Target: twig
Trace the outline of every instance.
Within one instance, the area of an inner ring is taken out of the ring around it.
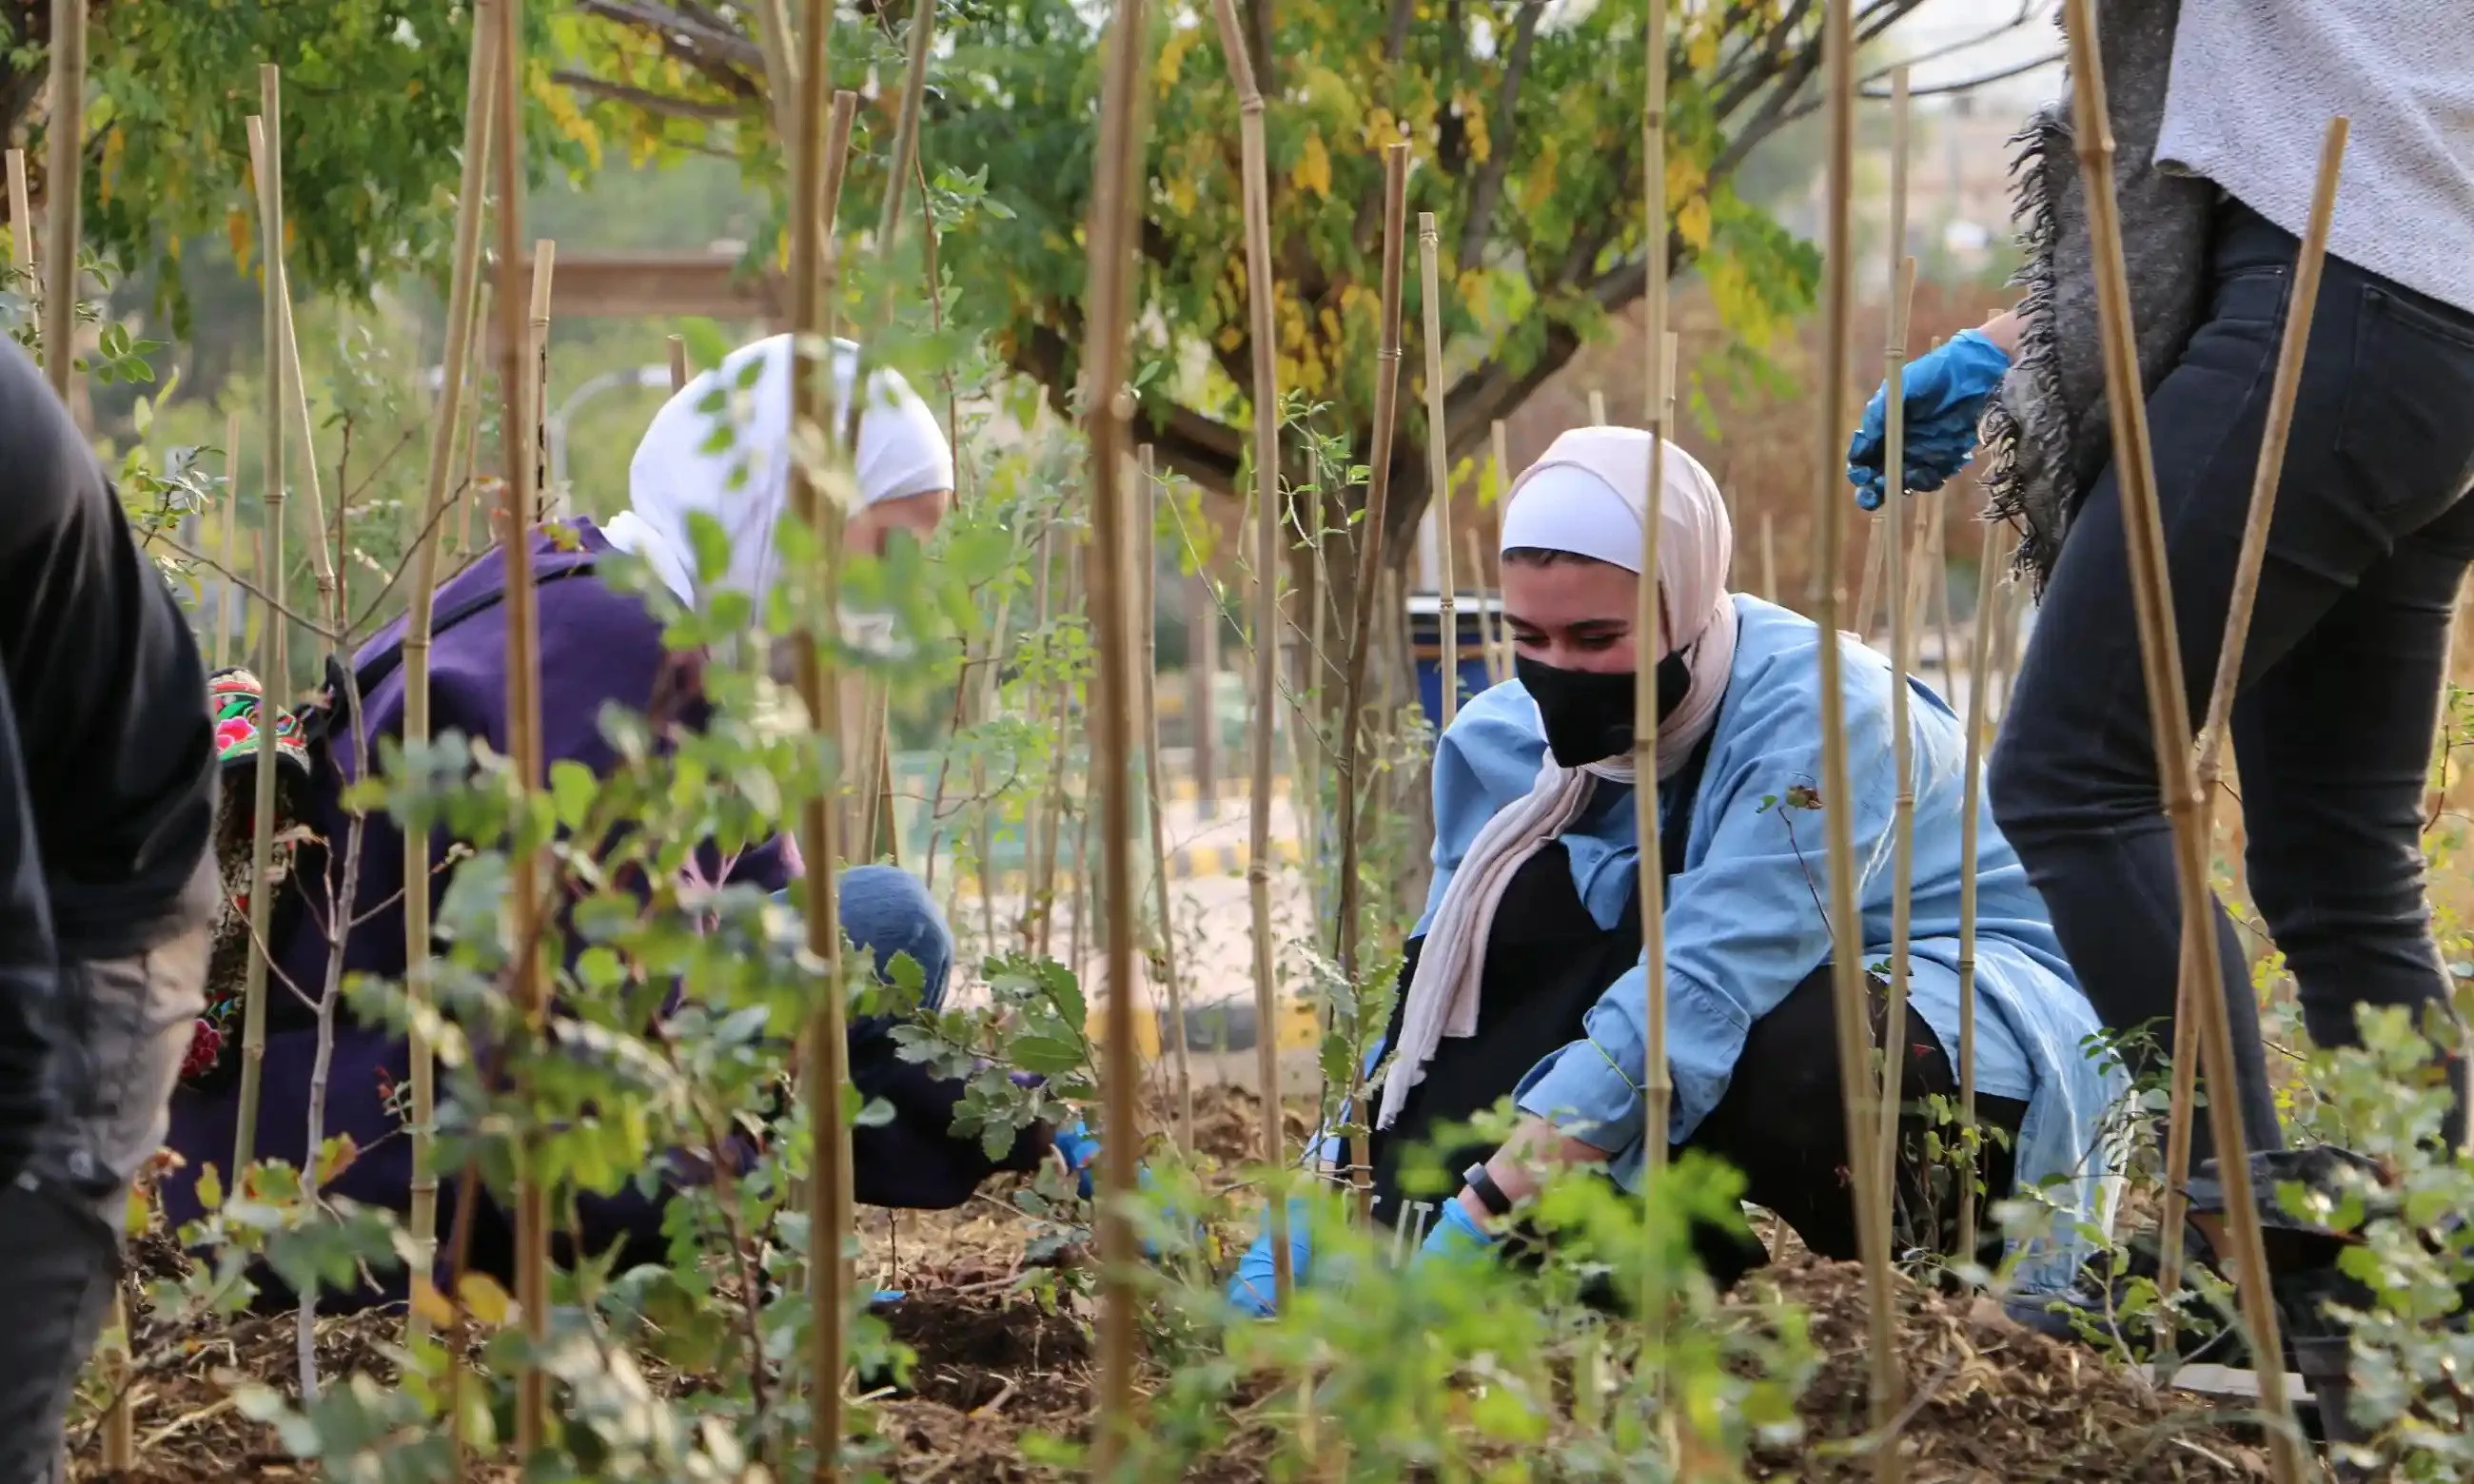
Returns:
[[[1885,1227],[1896,1220],[1898,1141],[1905,1058],[1899,1051],[1908,1006],[1915,859],[1915,785],[1908,682],[1912,615],[1904,522],[1909,505],[1904,487],[1904,369],[1916,270],[1915,259],[1903,253],[1906,227],[1909,116],[1906,69],[1899,68],[1892,77],[1890,203],[1891,281],[1885,312],[1885,465],[1891,486],[1878,530],[1885,560],[1885,595],[1890,607],[1891,682],[1889,726],[1895,786],[1892,821],[1892,939],[1883,1034],[1877,1197],[1886,1204],[1880,1216]]]
[[[1441,728],[1448,730],[1457,713],[1460,687],[1459,648],[1446,417],[1445,413],[1439,276],[1439,242],[1436,213],[1421,212],[1419,218],[1422,330],[1424,344],[1426,423],[1430,489],[1436,515],[1440,562],[1439,612],[1441,655]]]
[[[1191,1155],[1193,1148],[1193,1091],[1189,1059],[1189,1030],[1183,989],[1177,973],[1173,899],[1170,886],[1164,815],[1165,799],[1156,689],[1156,553],[1151,539],[1139,543],[1136,618],[1142,634],[1141,710],[1146,729],[1146,768],[1152,857],[1159,918],[1162,977],[1169,1014],[1176,1097],[1176,1139],[1179,1151]],[[1146,443],[1139,451],[1145,538],[1151,535],[1158,490],[1154,450]]]
[[[85,92],[87,65],[86,0],[50,0],[47,185],[48,238],[46,246],[50,281],[45,287],[42,307],[43,350],[47,378],[64,404],[69,403],[75,357],[84,156]]]

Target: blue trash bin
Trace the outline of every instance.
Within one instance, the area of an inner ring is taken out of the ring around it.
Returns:
[[[1413,592],[1408,599],[1409,629],[1421,706],[1431,726],[1442,728],[1443,683],[1443,637],[1440,593]],[[1455,626],[1458,632],[1460,696],[1461,705],[1490,686],[1484,639],[1487,631],[1501,632],[1500,598],[1493,592],[1461,591],[1455,597]]]

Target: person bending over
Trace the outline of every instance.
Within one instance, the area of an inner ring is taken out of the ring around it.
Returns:
[[[1746,1199],[1773,1210],[1822,1257],[1857,1256],[1839,1070],[1822,809],[1850,809],[1875,1039],[1903,1059],[1906,1100],[1897,1181],[1903,1245],[1947,1250],[1955,1243],[1955,1196],[1936,1191],[1922,1153],[1922,1099],[1956,1095],[1963,724],[1921,683],[1909,697],[1916,845],[1906,1020],[1880,1036],[1892,922],[1893,762],[1888,663],[1849,638],[1841,645],[1851,798],[1823,798],[1819,646],[1831,640],[1805,617],[1726,587],[1733,537],[1720,494],[1699,463],[1669,443],[1660,499],[1659,634],[1634,631],[1652,434],[1630,428],[1567,431],[1514,485],[1502,522],[1501,584],[1516,675],[1468,702],[1441,739],[1434,767],[1435,869],[1426,910],[1409,940],[1370,1140],[1375,1216],[1433,1252],[1492,1250],[1551,1165],[1592,1164],[1637,1189],[1648,1137],[1722,1157],[1747,1177]],[[1989,1130],[1977,1172],[1992,1201],[2049,1182],[2067,1234],[2018,1253],[2023,1284],[2066,1283],[2082,1255],[2073,1225],[2110,1219],[2098,1124],[2117,1080],[2081,1052],[2098,1022],[2059,950],[2042,903],[1993,822],[1979,817],[1976,995],[1978,1117]],[[1660,828],[1672,1110],[1665,1129],[1644,1127],[1644,1001],[1632,744],[1636,686],[1643,676],[1657,688]],[[1402,1198],[1403,1151],[1509,1097],[1521,1120],[1504,1145],[1444,1151],[1465,1185],[1434,1211]],[[1723,1286],[1764,1258],[1747,1232],[1700,1233],[1699,1256]],[[1229,1297],[1256,1313],[1270,1304],[1269,1235],[1242,1262]]]
[[[545,760],[581,762],[602,776],[620,764],[598,721],[609,705],[650,717],[657,732],[707,725],[698,655],[668,652],[663,623],[636,593],[605,580],[618,552],[641,559],[667,590],[691,607],[716,589],[764,594],[778,574],[773,536],[788,503],[791,338],[779,335],[742,347],[692,380],[657,412],[632,460],[629,508],[604,528],[582,516],[532,529]],[[850,1030],[854,1078],[896,1106],[893,1125],[855,1130],[855,1195],[863,1204],[933,1209],[959,1205],[991,1172],[1033,1169],[1052,1156],[1086,1163],[1090,1150],[1079,1135],[1036,1124],[996,1160],[947,1131],[962,1088],[897,1059],[888,1023],[862,1017]],[[317,842],[346,838],[342,792],[360,765],[330,689],[306,724],[279,720],[285,736],[319,735],[286,763],[305,833],[272,925],[275,984],[323,985],[328,949],[324,908],[341,889],[342,867]],[[846,549],[880,553],[891,534],[930,535],[953,497],[953,455],[932,413],[897,373],[874,372],[855,451],[860,502],[843,526]],[[430,678],[433,735],[451,730],[507,752],[505,552],[495,547],[441,586],[436,597]],[[408,1083],[407,1045],[379,1026],[349,1025],[336,1037],[327,1092],[326,1135],[350,1134],[363,1151],[328,1188],[367,1207],[407,1210],[413,1168],[393,1091]],[[231,1159],[236,1113],[239,987],[247,960],[247,914],[235,892],[228,894],[213,992],[173,1112],[171,1144],[192,1168]],[[846,871],[837,892],[849,937],[885,968],[898,951],[919,961],[932,1003],[943,992],[952,941],[923,888],[892,867]],[[297,994],[270,993],[256,1155],[299,1163],[303,1155],[317,1037],[313,1014]],[[344,969],[396,979],[405,974],[401,835],[386,815],[364,820],[357,899],[369,903],[349,930]],[[665,1196],[628,1190],[577,1200],[586,1249],[623,1243],[626,1262],[659,1257]],[[371,743],[401,730],[404,699],[400,621],[353,658]],[[704,880],[782,891],[802,867],[787,835],[725,861],[710,845],[698,853]],[[223,675],[229,764],[253,752],[261,699],[246,675]],[[473,1265],[501,1277],[512,1262],[512,1218],[493,1201],[474,1213]],[[727,570],[707,582],[691,556],[690,514],[711,515],[731,538]],[[199,1214],[193,1179],[167,1182],[164,1205],[176,1224]],[[400,1301],[405,1285],[400,1273],[326,1306]],[[835,343],[836,406],[848,406],[858,349]],[[442,1171],[438,1216],[442,1260],[454,1219],[455,1181]],[[442,834],[432,847],[432,901],[447,890],[450,841]],[[246,807],[223,836],[232,852],[247,850]],[[710,447],[717,420],[733,428],[730,447]]]

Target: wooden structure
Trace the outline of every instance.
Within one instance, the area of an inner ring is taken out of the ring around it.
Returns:
[[[788,328],[788,282],[786,273],[751,271],[740,254],[732,251],[562,252],[558,253],[549,308],[553,322],[578,318],[623,318],[660,320],[699,317],[727,322],[760,321],[773,331]],[[513,282],[528,286],[534,270],[530,255],[519,260]],[[483,272],[495,294],[502,281],[495,259],[485,260]]]

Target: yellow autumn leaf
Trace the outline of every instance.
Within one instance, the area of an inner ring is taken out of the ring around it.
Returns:
[[[411,1284],[408,1306],[433,1329],[443,1330],[452,1327],[455,1318],[453,1307],[426,1278],[416,1278]]]
[[[1686,58],[1687,65],[1694,72],[1706,72],[1715,66],[1719,46],[1718,26],[1711,24],[1703,26],[1687,40]]]
[[[459,1280],[458,1292],[464,1306],[478,1323],[493,1328],[502,1328],[507,1322],[513,1306],[511,1298],[492,1277],[479,1273],[467,1273]]]
[[[1162,47],[1154,66],[1155,90],[1160,98],[1166,98],[1180,80],[1182,64],[1187,55],[1196,47],[1201,36],[1201,27],[1185,26],[1173,31],[1169,38]]]
[[[1675,214],[1675,227],[1689,249],[1697,254],[1707,251],[1711,237],[1711,215],[1708,196],[1696,195],[1686,201]]]
[[[1308,134],[1291,177],[1292,183],[1297,189],[1313,192],[1318,198],[1328,199],[1331,189],[1331,165],[1326,149],[1318,135]]]
[[[1190,175],[1180,174],[1172,178],[1166,182],[1168,195],[1172,203],[1180,214],[1192,214],[1198,203],[1199,196]]]
[[[1687,156],[1670,153],[1667,160],[1665,174],[1665,195],[1670,211],[1679,210],[1687,200],[1703,192],[1707,182],[1707,172],[1699,161]]]

